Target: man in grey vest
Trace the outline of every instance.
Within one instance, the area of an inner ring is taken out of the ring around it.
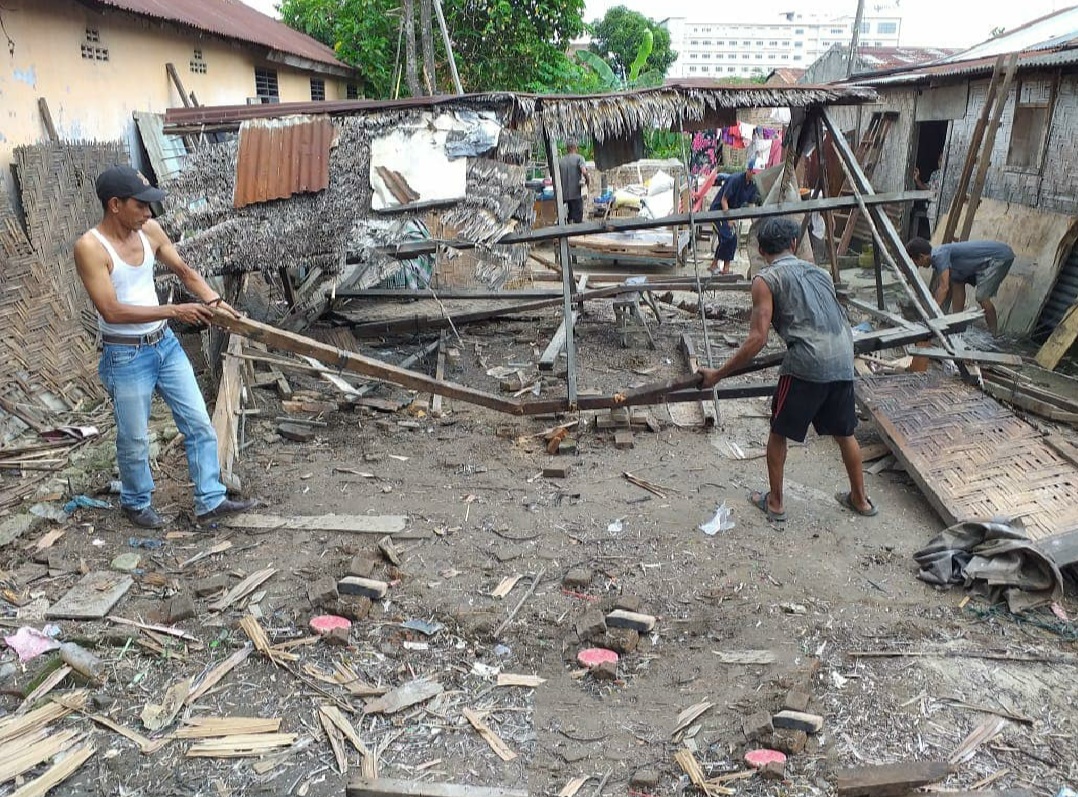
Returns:
[[[772,325],[788,346],[772,403],[771,428],[766,453],[770,491],[752,493],[749,500],[772,521],[786,521],[783,486],[788,439],[804,442],[810,423],[818,434],[835,437],[849,480],[850,490],[837,493],[835,498],[846,508],[866,517],[876,515],[878,510],[865,492],[860,446],[854,435],[857,422],[854,394],[854,356],[852,334],[844,311],[838,301],[832,279],[826,271],[793,255],[801,229],[793,219],[781,217],[765,220],[758,232],[759,253],[768,264],[752,281],[752,308],[749,337],[720,369],[701,368],[703,387],[709,388],[749,363],[765,346]]]
[[[151,505],[154,482],[149,465],[150,443],[148,432],[151,403],[155,390],[165,400],[184,439],[190,475],[194,484],[196,521],[201,524],[254,507],[257,501],[228,499],[221,480],[216,435],[190,363],[167,321],[174,319],[198,325],[212,321],[210,305],[235,314],[196,271],[186,264],[153,216],[148,203],[164,200],[165,192],[153,187],[141,173],[128,166],[113,166],[99,175],[95,188],[103,207],[103,220],[77,240],[73,254],[80,277],[98,313],[102,345],[98,373],[112,400],[117,430],[117,462],[122,486],[120,500],[123,513],[133,524],[145,528],[160,528],[167,524]],[[170,269],[201,303],[160,306],[154,283],[154,267],[158,261]]]
[[[588,173],[583,156],[579,154],[579,143],[574,139],[569,139],[566,144],[567,154],[561,157],[558,162],[564,201],[567,207],[567,222],[572,223],[581,223],[583,219],[583,202],[582,184],[590,185]]]

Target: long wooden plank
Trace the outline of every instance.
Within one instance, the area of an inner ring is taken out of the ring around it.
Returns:
[[[538,361],[538,369],[541,371],[553,371],[558,357],[561,352],[565,347],[566,336],[567,332],[566,327],[566,322],[564,318]],[[574,327],[578,319],[578,314],[575,310],[571,316],[571,322]]]
[[[951,773],[951,766],[945,761],[930,761],[857,767],[840,771],[836,774],[836,789],[838,797],[891,797],[895,795],[903,795],[915,788],[942,780]]]
[[[45,613],[46,619],[60,619],[91,620],[104,618],[133,585],[132,577],[114,572],[96,571],[85,575],[58,601],[47,609]]]
[[[558,241],[562,279],[563,297],[563,321],[565,329],[564,346],[567,358],[567,401],[569,410],[576,410],[578,386],[577,380],[575,332],[572,317],[572,295],[574,287],[573,267],[568,238],[562,237]],[[561,173],[556,140],[553,133],[544,127],[544,139],[549,169],[555,191],[555,198],[558,228],[566,226],[567,221],[564,187],[561,181]]]
[[[218,393],[212,420],[218,443],[218,455],[222,476],[226,481],[232,478],[233,465],[238,455],[239,444],[237,419],[242,389],[241,376],[243,361],[236,356],[242,353],[242,336],[231,334],[228,339],[225,358],[222,366]]]
[[[653,219],[633,217],[569,225],[565,224],[510,234],[494,242],[501,245],[528,244],[601,233],[622,232],[677,226],[687,226],[692,220],[698,224],[770,217],[858,207],[857,201],[852,197],[830,197],[821,199],[796,201],[726,210],[707,211],[693,214],[679,213]],[[421,241],[381,247],[378,252],[404,259],[410,259],[422,254],[433,254],[443,245],[458,249],[476,248],[476,242],[459,239],[447,241]],[[871,206],[906,203],[931,199],[932,191],[900,191],[874,195],[865,198],[866,205]]]
[[[1038,352],[1035,359],[1038,365],[1049,370],[1054,370],[1078,338],[1078,302],[1075,302],[1066,312],[1054,331]]]
[[[24,784],[9,796],[11,797],[44,797],[50,790],[64,781],[80,768],[95,752],[95,747],[90,743],[71,752],[61,761],[51,767],[38,777]]]
[[[906,352],[931,359],[960,361],[965,362],[1021,366],[1024,362],[1021,356],[1002,352],[991,352],[968,350],[963,350],[953,354],[944,350],[936,348],[918,347],[915,352]]]
[[[325,365],[383,380],[408,388],[436,393],[510,414],[520,414],[519,403],[450,381],[441,381],[358,354],[341,350],[306,337],[246,318],[238,318],[222,310],[211,308],[215,324],[252,340],[260,341],[274,348],[313,357]]]
[[[408,520],[408,516],[344,515],[329,514],[314,516],[280,516],[251,513],[242,513],[222,520],[223,525],[233,528],[239,528],[265,530],[307,530],[392,535],[405,530]]]
[[[433,783],[395,779],[358,777],[349,782],[346,788],[346,797],[528,797],[528,791],[502,788],[494,788],[444,783]]]

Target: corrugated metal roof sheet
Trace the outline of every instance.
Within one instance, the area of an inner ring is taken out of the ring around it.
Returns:
[[[1013,52],[1021,52],[1040,49],[1053,49],[1064,45],[1069,41],[1073,41],[1078,33],[1078,6],[1073,6],[1046,15],[974,46],[953,56],[949,60],[953,62],[992,57]]]
[[[960,52],[954,49],[902,47],[865,47],[858,50],[859,61],[858,70],[866,68],[874,71],[878,70],[909,66],[934,62],[946,58]]]
[[[982,74],[991,74],[997,57],[993,56],[954,63],[950,62],[921,66],[880,75],[853,79],[852,84],[872,86],[881,86],[922,83],[937,79],[955,77],[970,77]],[[1060,66],[1072,66],[1078,63],[1078,47],[1071,47],[1054,52],[1032,51],[1020,55],[1017,64],[1019,69],[1048,68]]]
[[[337,59],[333,50],[315,39],[297,31],[238,0],[90,0],[93,4],[116,8],[136,14],[176,23],[202,31],[245,42],[261,45],[280,52],[339,68],[352,69],[348,65]]]
[[[289,197],[296,193],[318,193],[329,186],[329,157],[336,129],[328,116],[270,120],[256,120],[245,122],[240,130],[236,179],[233,201],[234,207],[239,208],[258,202]]]

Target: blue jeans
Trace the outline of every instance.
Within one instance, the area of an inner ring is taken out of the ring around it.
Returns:
[[[227,488],[221,483],[216,436],[190,362],[173,332],[168,328],[163,338],[154,345],[131,345],[103,344],[98,371],[100,379],[112,399],[117,430],[117,461],[122,484],[121,505],[136,510],[148,507],[155,487],[149,464],[150,443],[149,424],[152,397],[156,389],[170,409],[178,429],[184,436],[190,476],[194,483],[196,515],[215,509],[225,498]]]

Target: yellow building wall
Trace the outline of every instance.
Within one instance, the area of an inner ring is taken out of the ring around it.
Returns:
[[[60,138],[75,140],[123,140],[136,153],[132,113],[138,111],[164,112],[168,108],[182,105],[181,96],[167,75],[165,63],[173,63],[188,93],[193,92],[201,105],[241,104],[256,95],[254,69],[258,67],[277,70],[281,102],[310,101],[310,77],[324,78],[327,100],[346,98],[346,79],[316,74],[264,61],[265,48],[234,43],[176,26],[113,11],[95,12],[71,0],[18,0],[4,3],[3,22],[15,46],[13,57],[0,56],[0,167],[7,181],[14,147],[46,140],[47,133],[38,108],[38,97],[46,98]],[[81,55],[88,28],[98,31],[100,40],[92,45],[108,50],[108,60],[88,60]],[[190,66],[196,48],[201,48],[207,73],[195,73]]]

